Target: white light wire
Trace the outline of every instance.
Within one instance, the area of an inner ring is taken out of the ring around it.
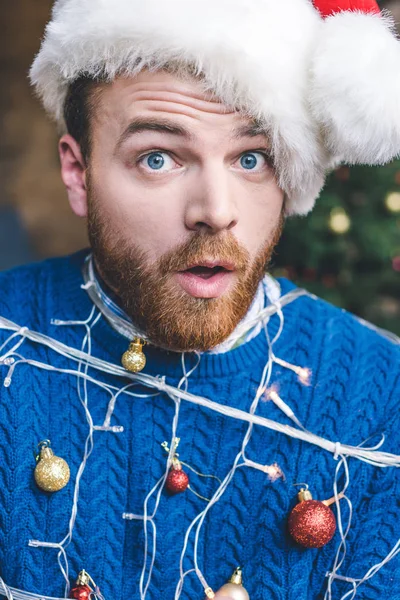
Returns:
[[[88,407],[87,383],[91,382],[106,390],[111,396],[110,404],[114,410],[116,398],[123,392],[129,393],[127,389],[131,386],[138,385],[137,383],[132,383],[120,389],[115,387],[119,392],[114,395],[112,391],[113,386],[108,386],[99,382],[88,375],[89,364],[80,359],[78,363],[78,370],[69,372],[77,376],[77,390],[80,401],[84,408],[89,427],[89,433],[85,443],[84,457],[79,469],[75,482],[72,510],[69,525],[69,530],[67,535],[60,543],[44,542],[37,540],[29,540],[29,546],[37,548],[44,547],[58,549],[59,553],[57,559],[62,574],[66,582],[65,597],[68,597],[70,588],[68,559],[66,549],[72,540],[77,514],[79,496],[80,482],[89,457],[93,449],[93,422]],[[68,321],[52,320],[53,325],[62,326],[81,325],[86,327],[86,334],[81,345],[81,353],[88,345],[88,355],[91,355],[91,330],[101,317],[100,312],[90,325],[90,322],[94,317],[96,307],[93,307],[90,315],[86,321]],[[10,350],[7,354],[10,367],[6,380],[11,384],[13,371],[18,363],[26,363],[35,366],[41,366],[41,364],[23,357],[15,352],[21,345],[24,340],[24,337],[11,349],[20,360],[16,361],[9,356]],[[96,589],[92,595],[99,600],[104,600],[100,590]],[[65,372],[69,371],[50,367],[50,370]],[[84,382],[83,397],[80,384],[82,378]],[[132,396],[147,397],[146,395],[130,393]],[[113,411],[109,411],[107,416],[111,418]],[[6,340],[9,342],[14,335]]]
[[[67,598],[70,590],[69,571],[69,567],[66,549],[71,543],[75,526],[78,509],[78,505],[81,479],[94,446],[93,437],[93,421],[88,406],[87,383],[87,379],[89,364],[81,359],[78,364],[77,379],[77,393],[84,410],[89,429],[88,435],[85,441],[84,450],[84,455],[76,476],[73,497],[73,504],[69,524],[68,533],[60,543],[56,544],[34,540],[29,540],[29,545],[33,547],[50,547],[59,548],[59,552],[57,557],[61,572],[66,582],[65,589],[65,597]],[[94,305],[88,318],[84,321],[53,321],[53,324],[60,326],[84,326],[86,330],[86,334],[83,339],[81,347],[82,353],[87,345],[88,355],[91,355],[92,344],[91,343],[91,335],[92,327],[94,327],[102,316],[100,311],[95,319],[94,316],[97,308]],[[84,367],[83,390],[83,397],[81,390],[81,385],[82,367]],[[61,558],[64,562],[63,566]]]
[[[352,584],[352,589],[343,595],[339,600],[352,600],[356,597],[358,589],[361,585],[370,579],[384,566],[400,553],[400,538],[396,543],[386,557],[380,562],[372,566],[362,578],[355,578],[339,575],[339,570],[343,564],[347,553],[346,539],[348,535],[351,525],[353,513],[353,508],[350,500],[345,494],[343,497],[347,502],[349,509],[348,523],[345,531],[343,531],[342,516],[342,512],[339,499],[338,486],[339,473],[343,465],[345,472],[345,482],[343,492],[347,491],[350,481],[349,471],[346,458],[341,455],[341,459],[337,466],[335,475],[334,486],[335,503],[337,510],[337,516],[338,528],[341,540],[334,560],[334,564],[331,571],[326,573],[326,577],[328,578],[327,589],[324,596],[324,600],[332,600],[332,585],[335,580],[346,582]],[[384,435],[383,438],[376,447],[380,447],[384,441]]]
[[[156,516],[160,502],[163,489],[170,470],[175,451],[175,442],[179,420],[180,400],[176,398],[172,398],[175,403],[175,413],[172,425],[170,448],[164,474],[157,482],[145,498],[144,505],[143,516],[130,513],[124,513],[123,518],[129,520],[143,520],[145,541],[144,546],[144,560],[139,585],[141,600],[145,600],[151,581],[155,563],[157,542],[157,528],[154,520]],[[189,378],[199,366],[200,360],[200,354],[196,352],[197,360],[195,364],[189,372],[187,372],[185,360],[185,353],[181,354],[181,362],[183,375],[178,385],[178,389],[184,388],[186,392],[188,390]],[[148,536],[148,522],[150,522],[152,529],[152,551],[151,562],[146,580],[149,541]],[[148,503],[152,496],[157,492],[154,509],[150,517],[148,514]]]
[[[116,394],[111,394],[112,396],[109,403],[105,419],[101,430],[108,430],[112,429],[110,424],[115,408],[116,402],[121,394],[128,393],[128,389],[141,385],[134,381],[133,383],[128,384],[124,387],[120,388]],[[160,395],[160,392],[157,392],[153,394],[130,394],[133,396],[139,398],[147,398],[151,397],[153,398]]]
[[[264,417],[260,417],[232,407],[219,404],[204,397],[195,395],[167,384],[162,379],[141,373],[128,373],[124,368],[87,354],[42,334],[23,328],[0,316],[0,328],[19,332],[23,337],[35,342],[49,347],[58,353],[74,361],[84,360],[92,367],[103,372],[140,382],[145,386],[164,392],[171,397],[176,397],[195,404],[202,406],[220,414],[265,427],[292,437],[315,445],[335,455],[337,450],[337,443],[318,436],[308,431],[300,431],[295,428]],[[341,454],[349,457],[353,456],[371,465],[381,467],[400,466],[400,456],[389,453],[367,450],[360,447],[340,444]],[[0,357],[0,363],[10,356],[10,351]],[[49,365],[36,362],[40,368],[49,369]]]
[[[335,503],[337,511],[337,524],[340,537],[340,543],[337,550],[334,561],[334,564],[327,583],[327,589],[325,595],[324,600],[332,600],[332,582],[336,573],[338,572],[344,561],[347,553],[347,546],[346,539],[350,530],[352,518],[353,510],[352,504],[349,498],[345,494],[350,482],[350,476],[347,461],[345,457],[340,457],[340,461],[338,463],[335,471],[334,490]],[[345,473],[345,481],[342,493],[343,494],[342,498],[346,500],[349,508],[348,524],[344,532],[343,527],[342,513],[338,490],[338,482],[340,471],[343,465]]]
[[[6,595],[7,600],[14,600],[14,598],[10,588],[8,587],[2,579],[0,576],[0,590],[3,589],[4,593],[5,597]]]
[[[237,468],[246,464],[245,450],[251,438],[254,423],[250,422],[243,440],[240,450],[235,459],[232,467],[212,497],[205,509],[192,521],[187,530],[180,561],[180,578],[177,584],[175,594],[175,600],[179,600],[184,584],[184,580],[188,573],[194,570],[204,590],[211,588],[198,565],[198,548],[201,530],[205,519],[208,513],[223,495],[234,476]],[[283,330],[284,319],[282,311],[278,303],[276,307],[280,321],[280,326],[274,339],[271,343],[268,333],[265,322],[263,324],[267,339],[269,348],[269,353],[268,360],[263,370],[260,383],[255,396],[249,410],[250,415],[254,415],[257,409],[260,400],[265,390],[269,383],[272,372],[273,360],[272,346],[279,338]],[[194,543],[194,558],[193,556],[194,569],[184,572],[183,567],[186,552],[191,530],[196,527]],[[243,463],[239,465],[241,458]]]
[[[267,428],[284,433],[292,437],[312,443],[329,451],[337,458],[339,450],[342,461],[338,467],[343,463],[347,465],[345,456],[353,456],[377,467],[400,466],[400,457],[389,453],[378,452],[374,449],[362,449],[362,445],[356,447],[344,445],[321,438],[305,430],[301,432],[289,426],[284,426],[269,419],[257,417],[254,413],[262,394],[266,390],[267,384],[260,385],[249,413],[223,406],[204,398],[187,393],[187,384],[184,390],[167,385],[164,380],[141,374],[129,374],[121,368],[90,356],[90,352],[84,353],[84,344],[80,352],[46,336],[32,331],[25,327],[21,327],[0,316],[0,328],[14,332],[0,347],[1,352],[13,338],[20,336],[20,340],[0,358],[0,363],[11,365],[12,372],[18,362],[25,362],[41,368],[78,375],[78,383],[83,377],[85,391],[88,380],[99,385],[96,380],[87,375],[87,371],[90,366],[101,371],[119,376],[129,377],[146,386],[157,389],[158,393],[164,392],[175,401],[183,399],[208,408],[221,414],[249,422],[249,427],[247,433],[251,435],[251,431],[254,424],[258,424]],[[63,369],[58,369],[33,360],[25,359],[12,363],[13,355],[17,357],[16,351],[26,339],[42,344],[67,357],[78,362],[78,371]],[[238,466],[256,466],[264,471],[265,467],[247,460],[245,456],[245,449],[250,438],[246,434],[242,449],[234,463],[233,467],[224,480],[211,501],[215,503],[224,492]],[[275,304],[264,309],[259,315],[257,320],[268,317],[276,311],[281,319],[280,330],[271,345],[269,341],[270,352],[269,359],[264,371],[262,380],[269,381],[267,374],[271,372],[273,362],[287,367],[286,363],[273,355],[271,346],[279,336],[283,326],[281,306]],[[202,584],[208,587],[197,564],[197,553],[199,536],[206,512],[211,508],[209,504],[205,510],[199,514],[189,528],[187,534],[189,534],[193,526],[197,523],[195,547],[195,568],[182,574],[182,560],[181,563],[181,578],[177,588],[178,599],[185,575],[195,570]],[[391,552],[382,562],[375,565],[369,570],[362,580],[351,580],[356,587],[371,577],[385,564],[400,552],[400,539]],[[19,600],[18,593],[24,598],[35,598],[35,595],[8,588],[0,579],[0,584],[4,586],[5,595],[14,594],[15,600]],[[290,293],[281,299],[281,304],[285,305],[307,292],[301,290],[301,294]],[[350,522],[344,534],[339,524],[341,536],[341,545],[338,550],[337,558],[343,546],[345,555],[345,540],[350,526]],[[105,389],[112,394],[112,389],[117,389],[119,394],[122,390],[110,385],[101,385]],[[299,425],[293,412],[289,408],[289,412],[283,411]],[[339,512],[340,508],[337,494],[337,482],[335,478],[335,498]],[[336,573],[343,561],[343,559],[335,561],[334,569]],[[350,580],[332,572],[329,578]],[[71,516],[71,524],[75,522],[76,514]],[[186,549],[188,539],[185,535],[184,552]],[[149,578],[144,594],[144,599],[150,582]],[[243,464],[238,465],[241,456],[244,460]],[[341,599],[348,600],[350,592]],[[61,543],[69,539],[71,531]],[[143,519],[146,524],[148,517],[136,517]],[[85,368],[84,373],[80,372],[83,364]],[[51,600],[47,597],[40,596],[44,600]],[[187,376],[184,369],[183,381]],[[73,322],[78,325],[85,322]],[[54,544],[53,548],[61,545]],[[130,383],[126,388],[134,385]],[[64,324],[62,321],[55,324]],[[155,559],[153,556],[152,567]],[[398,343],[398,339],[392,340]],[[159,491],[161,495],[162,486]]]
[[[154,519],[158,509],[164,484],[168,475],[170,462],[172,458],[173,441],[176,436],[178,421],[179,417],[180,403],[180,399],[174,399],[175,405],[175,412],[172,427],[172,432],[171,436],[172,440],[170,448],[171,448],[164,474],[158,481],[146,497],[144,503],[144,512],[143,519],[145,539],[144,550],[144,558],[142,571],[139,585],[141,600],[145,599],[150,583],[155,562],[156,554],[157,531]],[[146,583],[144,583],[146,574],[148,554],[148,531],[147,524],[149,520],[151,522],[153,533],[152,558]],[[148,518],[148,503],[153,494],[157,492],[153,513]]]
[[[0,595],[4,596],[9,600],[65,600],[65,598],[60,598],[50,597],[46,596],[23,591],[6,585],[4,581],[0,577]]]

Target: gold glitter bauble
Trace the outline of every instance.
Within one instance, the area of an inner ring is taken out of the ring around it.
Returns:
[[[63,459],[54,455],[53,451],[47,446],[43,446],[40,451],[38,462],[34,472],[35,481],[39,488],[47,492],[57,492],[64,488],[68,483],[70,479],[70,470],[67,462]]]
[[[142,350],[143,344],[140,340],[136,339],[130,344],[129,348],[123,355],[121,361],[123,366],[126,370],[130,372],[135,373],[139,372],[143,370],[146,364],[146,359],[145,355]]]

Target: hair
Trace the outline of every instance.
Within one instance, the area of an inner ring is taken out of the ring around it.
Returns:
[[[69,85],[63,108],[63,116],[67,131],[76,140],[80,146],[83,157],[86,163],[90,157],[91,149],[91,121],[99,102],[101,85],[111,81],[101,76],[95,77],[86,73],[83,73]],[[163,65],[162,70],[176,75],[183,80],[195,78],[201,80],[204,76],[195,66],[189,63],[172,62]]]
[[[84,74],[70,84],[65,100],[63,114],[67,132],[79,143],[84,161],[87,163],[91,152],[91,129],[90,125],[99,97],[99,85],[103,80],[94,78]]]
[[[77,142],[80,146],[85,165],[89,162],[92,147],[91,130],[91,124],[94,115],[99,103],[100,97],[101,85],[111,81],[103,77],[94,77],[88,74],[83,73],[69,85],[63,108],[63,116],[67,131]],[[200,81],[204,81],[204,74],[196,70],[195,66],[189,63],[185,64],[177,62],[172,62],[165,65],[162,70],[168,73],[174,74],[184,81],[187,80],[196,79]],[[261,130],[265,130],[265,126],[259,124]]]

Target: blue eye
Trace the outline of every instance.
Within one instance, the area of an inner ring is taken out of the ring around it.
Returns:
[[[144,170],[148,173],[152,173],[157,172],[162,173],[166,173],[171,171],[178,167],[179,167],[173,159],[168,152],[160,151],[154,151],[145,155],[140,158],[139,163]]]
[[[254,170],[258,165],[259,167],[259,162],[258,157],[261,156],[259,153],[246,153],[244,154],[243,154],[240,160],[241,165],[244,169],[249,170]]]
[[[152,153],[146,157],[146,163],[149,168],[153,170],[159,170],[164,166],[165,162],[164,156],[160,153]]]

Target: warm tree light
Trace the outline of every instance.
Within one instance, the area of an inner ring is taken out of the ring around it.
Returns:
[[[386,208],[391,212],[395,213],[399,213],[400,211],[400,192],[390,192],[386,197],[385,202]]]
[[[339,235],[344,234],[348,232],[351,226],[351,220],[343,208],[337,207],[332,210],[330,215],[329,224],[330,229],[335,233]]]

